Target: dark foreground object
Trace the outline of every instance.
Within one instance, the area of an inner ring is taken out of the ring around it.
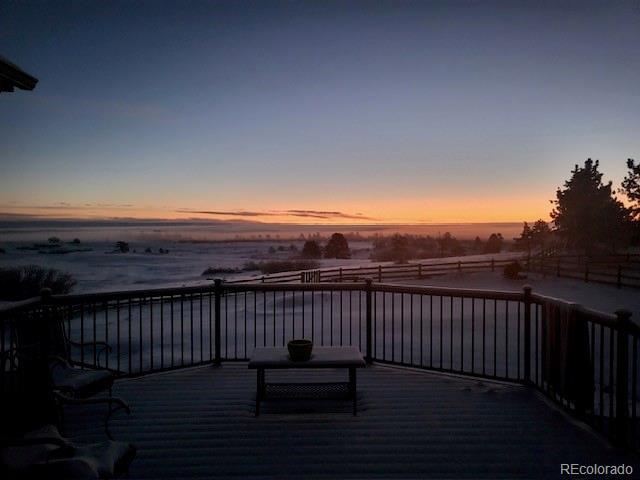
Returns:
[[[255,416],[260,416],[260,402],[267,398],[287,397],[302,398],[317,396],[324,396],[328,393],[339,392],[342,387],[345,392],[345,396],[353,400],[353,415],[357,415],[357,389],[356,368],[364,367],[365,363],[361,353],[357,347],[317,347],[308,361],[297,361],[290,358],[287,349],[276,347],[255,348],[255,350],[247,368],[257,369],[256,407]],[[265,376],[265,369],[326,369],[329,368],[335,369],[346,368],[349,372],[349,382],[321,382],[285,383],[266,383]]]

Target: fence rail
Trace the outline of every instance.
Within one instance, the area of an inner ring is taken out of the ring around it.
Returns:
[[[414,278],[424,278],[458,272],[464,272],[495,271],[517,260],[523,261],[524,257],[517,257],[508,259],[494,259],[447,261],[435,263],[413,263],[350,267],[339,267],[293,272],[286,272],[231,280],[226,282],[227,284],[250,283],[289,283],[293,282],[310,283],[335,282],[362,282],[366,278],[371,278],[380,283],[388,280]]]
[[[218,279],[213,285],[76,295],[48,295],[0,310],[2,390],[10,386],[8,373],[20,371],[20,358],[12,354],[33,340],[33,333],[51,330],[42,326],[59,325],[68,340],[66,355],[87,368],[107,368],[122,376],[137,376],[165,370],[226,361],[247,360],[256,346],[284,346],[291,338],[308,337],[319,346],[356,345],[364,352],[368,362],[378,362],[476,377],[496,379],[531,385],[617,442],[638,448],[638,364],[639,330],[630,320],[630,313],[621,311],[613,315],[587,309],[569,302],[532,293],[530,287],[518,292],[398,285],[349,280],[341,283],[223,283]],[[99,349],[96,342],[106,342],[112,349]]]
[[[528,271],[559,277],[580,280],[587,282],[615,285],[619,288],[624,287],[640,288],[640,255],[634,254],[625,254],[623,255],[589,256],[579,255],[540,255],[530,257],[524,260],[524,265]]]

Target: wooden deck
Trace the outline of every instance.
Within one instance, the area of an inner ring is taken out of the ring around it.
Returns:
[[[116,384],[115,394],[127,400],[133,408],[132,416],[117,413],[111,423],[115,438],[134,442],[140,451],[131,468],[131,478],[169,479],[176,478],[549,478],[559,477],[561,463],[633,464],[638,473],[637,458],[612,450],[603,441],[550,405],[532,390],[523,387],[440,375],[384,366],[374,366],[358,372],[358,417],[351,417],[350,401],[264,401],[262,417],[254,418],[255,372],[247,370],[247,363],[225,363],[221,368],[204,367],[121,381]],[[96,412],[77,407],[67,410],[67,434],[84,439],[104,438]],[[343,371],[326,370],[319,372],[269,372],[269,380],[342,379]]]

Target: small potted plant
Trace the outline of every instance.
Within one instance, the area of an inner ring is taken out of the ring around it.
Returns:
[[[295,339],[288,342],[287,347],[289,352],[289,356],[292,361],[307,361],[310,359],[313,346],[312,341],[307,339]]]

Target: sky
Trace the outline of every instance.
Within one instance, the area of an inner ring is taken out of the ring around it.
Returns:
[[[0,95],[0,217],[219,219],[306,223],[391,223],[500,222],[548,219],[552,199],[574,166],[589,157],[600,159],[605,178],[618,185],[624,176],[626,158],[640,159],[640,2],[537,1],[363,2],[256,2],[154,1],[30,2],[0,1],[0,53],[40,80],[35,90]]]

